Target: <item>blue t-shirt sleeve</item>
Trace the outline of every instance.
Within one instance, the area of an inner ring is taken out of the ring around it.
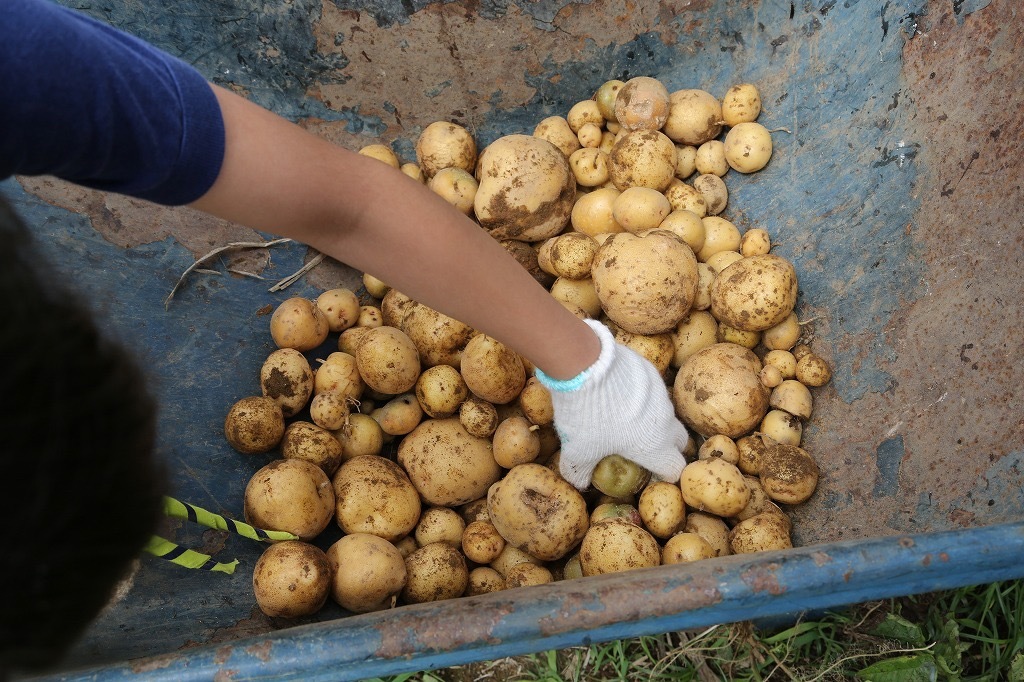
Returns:
[[[188,204],[205,194],[218,176],[224,156],[224,125],[218,102],[204,77],[188,64],[134,37],[48,0],[4,0],[0,16],[0,179],[15,175],[52,175],[95,189],[120,193],[168,205]]]

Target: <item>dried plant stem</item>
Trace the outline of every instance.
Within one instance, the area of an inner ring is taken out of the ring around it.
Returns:
[[[218,255],[228,251],[235,250],[253,248],[268,248],[292,241],[290,238],[280,238],[265,242],[232,242],[211,251],[198,259],[184,271],[170,293],[165,300],[165,309],[168,308],[176,293],[190,273],[199,269],[203,263]]]
[[[296,272],[281,280],[274,285],[268,290],[271,292],[276,292],[288,287],[319,264],[325,258],[324,254],[318,254]]]

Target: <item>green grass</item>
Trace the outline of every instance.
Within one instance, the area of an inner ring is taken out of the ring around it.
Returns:
[[[465,682],[483,680],[526,682],[610,682],[614,681],[687,682],[766,682],[770,680],[809,682],[853,681],[858,682],[1024,682],[1024,581],[1009,581],[860,605],[770,631],[747,622],[712,627],[702,631],[669,633],[547,652],[389,678],[386,682]]]

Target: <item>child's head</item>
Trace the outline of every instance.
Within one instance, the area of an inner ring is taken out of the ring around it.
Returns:
[[[4,406],[0,411],[0,520],[4,534],[0,566],[5,595],[0,602],[0,679],[6,670],[39,668],[54,664],[110,599],[112,591],[159,522],[164,483],[163,469],[154,456],[155,406],[140,368],[125,349],[105,336],[86,307],[64,283],[64,274],[47,267],[18,218],[0,196],[0,391]]]

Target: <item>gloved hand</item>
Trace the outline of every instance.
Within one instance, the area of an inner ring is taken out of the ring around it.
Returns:
[[[597,320],[585,320],[601,340],[601,352],[594,364],[572,379],[556,380],[536,369],[537,379],[550,390],[554,411],[554,425],[561,441],[560,469],[562,477],[580,490],[589,487],[594,468],[606,455],[617,454],[640,465],[661,479],[676,483],[686,463],[682,453],[689,443],[689,433],[676,417],[673,405],[664,381],[652,363],[628,347],[617,343],[609,329]]]

